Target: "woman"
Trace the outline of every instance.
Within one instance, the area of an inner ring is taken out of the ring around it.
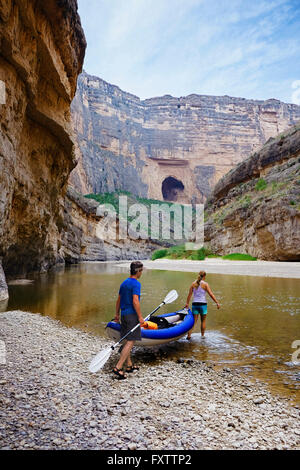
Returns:
[[[218,310],[220,307],[220,305],[216,299],[207,282],[205,282],[206,272],[204,271],[200,271],[197,280],[193,282],[189,290],[187,301],[185,308],[189,307],[190,300],[193,294],[192,312],[194,316],[194,325],[195,327],[197,321],[200,313],[201,319],[201,334],[203,338],[204,336],[206,325],[207,304],[206,297],[207,292],[217,305]],[[190,340],[191,338],[191,333],[194,327],[193,327],[188,333],[187,339]]]

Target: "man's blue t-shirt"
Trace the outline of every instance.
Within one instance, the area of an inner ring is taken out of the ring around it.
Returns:
[[[137,279],[133,278],[127,278],[121,285],[119,291],[120,296],[121,300],[120,304],[121,310],[121,314],[124,315],[136,313],[133,304],[133,295],[138,295],[139,299],[140,299],[141,288],[141,284]]]

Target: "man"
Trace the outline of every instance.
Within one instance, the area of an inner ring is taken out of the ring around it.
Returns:
[[[116,304],[116,310],[115,321],[120,322],[120,308],[121,310],[121,329],[120,336],[121,338],[127,334],[131,329],[139,323],[139,327],[127,336],[120,355],[119,361],[113,371],[118,377],[120,379],[127,379],[122,369],[125,362],[126,362],[126,371],[130,373],[139,368],[135,366],[133,366],[130,353],[135,341],[141,339],[141,327],[144,322],[140,308],[140,301],[141,285],[138,280],[141,276],[143,271],[143,264],[139,261],[133,261],[130,266],[130,277],[125,280],[121,285],[119,291],[119,295]]]

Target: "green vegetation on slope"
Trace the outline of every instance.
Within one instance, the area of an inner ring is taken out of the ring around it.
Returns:
[[[146,213],[141,210],[145,217],[141,217],[142,222],[137,230],[144,233],[150,238],[157,239],[166,244],[180,243],[185,241],[184,232],[185,213],[184,209],[186,205],[177,203],[152,199],[143,198],[126,191],[119,191],[114,193],[92,194],[85,195],[85,198],[94,199],[101,205],[111,204],[119,217],[119,199],[122,195],[127,197],[127,219],[129,223],[136,222],[140,214],[137,207],[131,207],[137,204],[141,205],[146,209]],[[152,234],[157,230],[160,232],[158,238]],[[195,214],[195,209],[193,207],[191,215],[194,220]],[[152,221],[155,226],[151,227]],[[169,238],[165,238],[170,233]],[[162,232],[164,229],[164,237]]]
[[[267,182],[262,178],[260,178],[257,182],[255,186],[255,188],[257,191],[261,191],[265,189],[266,189],[267,185]]]
[[[185,244],[173,246],[167,249],[163,249],[154,251],[151,259],[154,260],[159,258],[176,259],[185,259],[200,260],[204,260],[207,254],[212,255],[211,251],[203,247],[199,249],[195,250],[187,250]]]
[[[257,259],[256,257],[252,257],[251,255],[239,253],[231,253],[233,254],[224,255],[222,258],[226,260],[239,260],[252,261],[256,261]]]
[[[211,203],[207,205],[205,213],[205,222],[212,220],[215,225],[221,227],[224,221],[228,216],[232,217],[236,213],[249,209],[249,214],[252,213],[267,200],[275,203],[282,199],[282,204],[286,206],[294,206],[297,211],[300,207],[300,193],[299,191],[300,181],[299,177],[300,173],[300,158],[297,157],[270,169],[269,173],[263,178],[255,179],[241,183],[229,191],[226,197],[226,203],[220,207],[212,207]]]
[[[126,191],[118,191],[113,193],[93,194],[88,194],[84,196],[87,198],[94,199],[102,205],[109,204],[113,205],[118,214],[119,208],[119,196],[127,196],[128,206],[134,204],[142,204],[149,208],[153,204],[165,204],[170,207],[175,203],[170,202],[152,199],[143,198]]]
[[[231,260],[240,260],[255,261],[257,258],[251,256],[251,255],[240,253],[234,253],[222,256],[218,255],[214,253],[208,248],[204,246],[199,249],[195,250],[190,250],[186,249],[185,245],[178,245],[165,249],[160,249],[153,252],[151,260],[154,260],[163,258],[170,259],[181,259],[198,260],[203,260],[206,258],[219,258]]]

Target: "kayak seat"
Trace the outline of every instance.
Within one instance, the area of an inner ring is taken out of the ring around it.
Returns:
[[[151,317],[151,322],[156,323],[158,325],[158,329],[163,329],[168,328],[174,326],[170,323],[169,323],[167,319],[163,317]]]
[[[169,317],[166,317],[167,321],[171,324],[174,324],[182,321],[182,318],[180,314],[176,314]]]

